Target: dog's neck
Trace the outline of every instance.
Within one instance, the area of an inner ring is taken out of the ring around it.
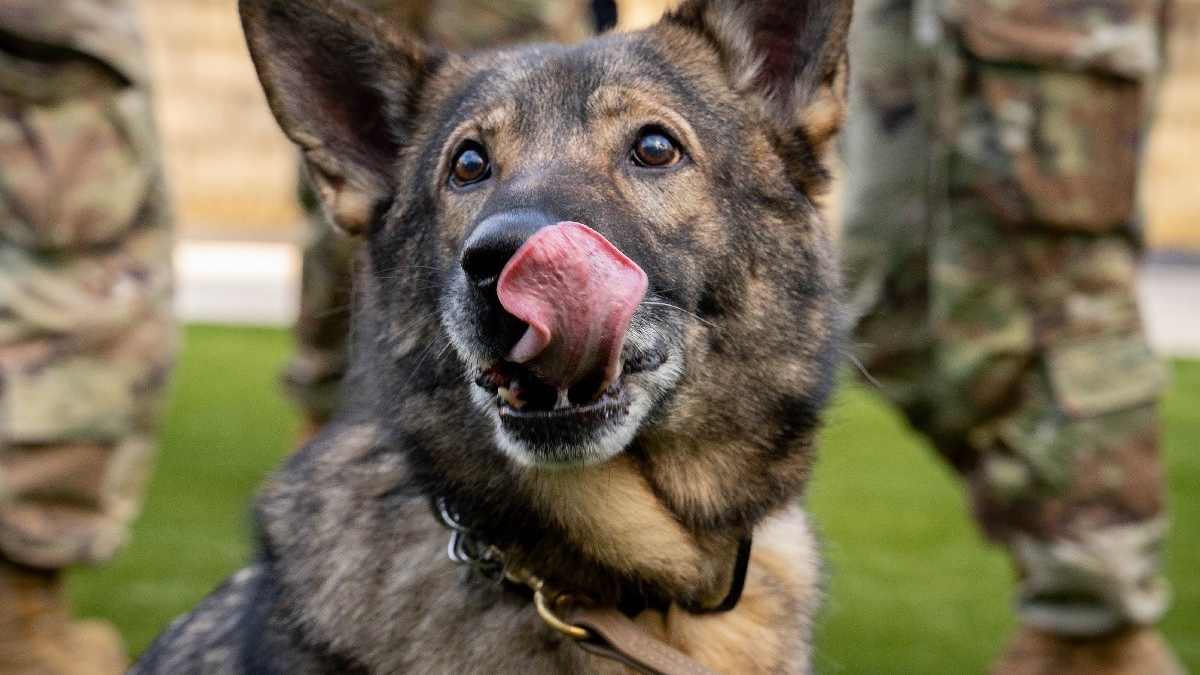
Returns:
[[[729,592],[738,545],[750,533],[734,527],[702,532],[688,527],[657,497],[637,463],[625,454],[598,466],[532,471],[528,482],[533,509],[561,538],[544,538],[528,550],[514,550],[514,563],[533,569],[545,566],[545,561],[563,560],[562,549],[574,550],[594,571],[566,568],[545,570],[546,579],[594,596],[601,602],[615,602],[612,592],[629,593],[629,587],[646,590],[677,603],[709,607],[720,603]],[[595,578],[601,574],[614,581]]]
[[[486,542],[463,521],[443,497],[434,498],[434,512],[451,532],[451,558],[473,567],[487,579],[504,577],[528,585],[545,583],[554,593],[616,605],[631,614],[646,608],[664,609],[673,603],[694,614],[727,611],[737,604],[745,578],[751,543],[751,534],[734,529],[701,533],[684,529],[678,517],[663,506],[626,456],[600,466],[535,472],[533,500],[540,515],[565,537],[566,541],[543,538],[534,546],[497,547]],[[584,565],[560,563],[572,557],[564,555],[563,548],[582,554]],[[608,576],[597,586],[591,579],[596,576]]]

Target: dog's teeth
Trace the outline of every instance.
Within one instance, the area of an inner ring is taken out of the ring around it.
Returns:
[[[568,389],[559,389],[557,392],[557,399],[554,408],[556,410],[569,407],[573,404],[569,401]]]
[[[525,402],[515,395],[512,390],[506,387],[498,387],[497,393],[501,399],[505,401],[512,408],[519,410],[525,406]]]

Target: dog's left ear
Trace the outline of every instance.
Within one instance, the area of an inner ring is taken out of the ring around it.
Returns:
[[[240,0],[239,7],[248,46],[271,108],[285,134],[302,149],[308,172],[331,221],[351,234],[365,231],[392,198],[393,165],[413,124],[412,115],[420,86],[445,55],[392,28],[382,19],[352,3],[341,0]]]
[[[781,133],[788,134],[800,129],[813,142],[821,145],[839,131],[846,118],[848,63],[846,46],[853,0],[689,0],[662,19],[667,23],[685,26],[702,33],[716,45],[734,86],[757,103]]]

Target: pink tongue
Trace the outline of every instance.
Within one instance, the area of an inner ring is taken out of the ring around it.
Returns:
[[[507,358],[513,362],[526,364],[541,380],[565,390],[591,373],[600,373],[605,386],[619,375],[623,342],[631,318],[647,288],[647,277],[639,267],[597,232],[579,223],[564,222],[539,230],[515,254],[500,273],[497,287],[499,300],[506,311],[530,325]]]

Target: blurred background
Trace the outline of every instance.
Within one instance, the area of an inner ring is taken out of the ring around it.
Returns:
[[[234,4],[228,0],[141,0],[142,15],[155,77],[157,110],[182,238],[292,241],[297,235],[300,216],[294,195],[295,155],[268,112],[244,46]],[[1150,241],[1157,249],[1200,252],[1200,178],[1195,163],[1200,154],[1200,0],[1176,0],[1174,31],[1171,41],[1170,72],[1165,82],[1146,174],[1145,194],[1148,207]],[[621,23],[636,25],[650,23],[670,0],[621,0]]]
[[[284,328],[294,319],[302,217],[296,201],[296,156],[268,111],[248,57],[232,0],[141,0],[141,12],[155,79],[158,120],[177,217],[178,309],[189,326],[156,474],[129,548],[112,566],[75,576],[72,591],[83,612],[115,619],[137,653],[172,617],[189,608],[250,556],[247,500],[266,472],[290,451],[296,434],[294,413],[279,394],[278,376],[291,344]],[[846,387],[830,423],[811,502],[826,539],[832,573],[817,665],[826,673],[981,673],[1013,625],[1006,605],[1012,582],[1005,555],[983,546],[965,512],[957,483],[898,417],[862,391]],[[1163,629],[1193,671],[1200,671],[1200,459],[1193,442],[1200,437],[1200,228],[1200,0],[1177,0],[1168,71],[1143,183],[1151,254],[1144,295],[1152,337],[1171,358],[1176,381],[1166,403],[1167,449],[1176,529],[1169,572],[1176,587],[1176,604]],[[621,0],[621,23],[630,26],[652,22],[669,0]],[[955,649],[912,649],[916,645],[955,645]]]
[[[295,245],[302,233],[301,216],[295,196],[296,156],[267,109],[242,39],[234,2],[227,0],[141,0],[141,8],[155,82],[157,112],[181,241],[176,263],[180,274],[179,309],[186,319],[287,326],[294,317],[299,260]],[[1200,89],[1200,0],[1176,0],[1168,73],[1163,88],[1143,184],[1149,238],[1156,264],[1148,272],[1147,312],[1155,342],[1172,351],[1191,350],[1189,335],[1200,334],[1200,309],[1180,315],[1164,304],[1167,297],[1184,299],[1200,280],[1196,270],[1178,269],[1181,262],[1200,262]],[[631,27],[652,23],[673,0],[620,0],[620,24]],[[1192,298],[1200,306],[1199,289]]]

